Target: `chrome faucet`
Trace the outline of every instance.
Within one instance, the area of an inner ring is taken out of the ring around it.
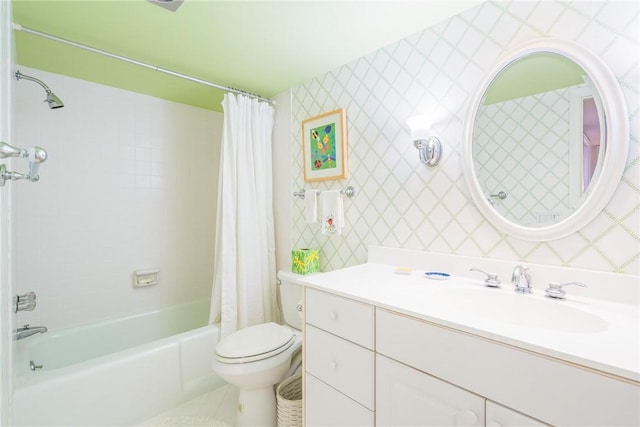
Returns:
[[[512,282],[515,286],[515,291],[521,293],[529,294],[533,293],[531,277],[530,273],[528,268],[521,265],[517,265],[514,269],[512,275]]]
[[[19,340],[26,338],[39,333],[43,333],[47,332],[47,327],[41,326],[29,327],[31,326],[27,324],[23,327],[15,330],[14,339]]]

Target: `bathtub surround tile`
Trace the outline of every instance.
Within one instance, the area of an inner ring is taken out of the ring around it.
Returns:
[[[319,183],[318,189],[333,189],[349,184],[358,190],[356,199],[345,201],[346,228],[339,238],[328,239],[304,222],[303,204],[292,200],[291,247],[321,247],[321,270],[325,271],[365,262],[367,245],[378,245],[534,263],[634,274],[640,274],[640,151],[638,141],[639,88],[638,57],[639,4],[633,1],[607,2],[500,1],[486,3],[302,84],[292,90],[292,189],[303,188],[300,122],[305,118],[339,107],[346,108],[349,137],[350,178],[344,181]],[[624,176],[614,196],[602,213],[582,230],[562,239],[548,242],[526,242],[503,234],[485,220],[470,199],[460,167],[461,142],[469,100],[494,63],[517,44],[539,37],[556,37],[571,40],[589,48],[605,60],[619,80],[628,106],[631,128],[629,156]],[[427,168],[419,163],[405,120],[418,112],[430,114],[434,119],[434,131],[444,143],[443,158],[438,168]]]
[[[14,120],[15,144],[21,146],[40,145],[48,151],[49,157],[40,169],[41,179],[37,184],[21,182],[15,198],[15,280],[17,292],[36,291],[39,305],[34,312],[16,314],[17,323],[43,324],[54,330],[120,314],[146,311],[209,295],[211,288],[219,143],[222,125],[221,114],[21,66],[21,71],[47,82],[65,102],[65,108],[52,111],[41,106],[41,88],[27,84],[17,87]],[[133,290],[131,274],[135,269],[160,268],[160,284],[149,288]]]

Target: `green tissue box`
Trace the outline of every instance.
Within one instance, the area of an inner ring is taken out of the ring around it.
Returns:
[[[292,271],[295,273],[304,275],[321,271],[320,270],[319,265],[319,249],[292,249]]]

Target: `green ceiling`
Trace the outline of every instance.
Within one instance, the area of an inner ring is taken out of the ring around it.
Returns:
[[[446,1],[253,1],[186,0],[175,13],[143,0],[12,0],[13,22],[32,29],[186,75],[270,97],[307,80],[427,27],[478,4],[482,0]],[[18,64],[209,109],[221,111],[222,91],[22,32],[14,31]]]

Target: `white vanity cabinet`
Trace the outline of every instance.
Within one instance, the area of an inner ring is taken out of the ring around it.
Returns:
[[[441,425],[478,425],[470,415],[459,418],[469,411],[481,418],[480,413],[464,393],[486,399],[486,425],[491,427],[514,425],[546,425],[537,419],[553,425],[576,426],[630,426],[639,424],[638,413],[640,394],[638,386],[622,379],[606,375],[565,362],[437,324],[378,308],[376,312],[376,349],[379,360],[392,359],[410,367],[420,379],[412,379],[413,385],[406,383],[405,387],[411,387],[413,393],[422,395],[422,400],[414,399],[416,411],[427,411],[420,407],[435,399],[414,384],[433,384],[440,381],[451,387],[457,387],[467,392],[449,392],[445,403],[437,402],[439,412],[448,412],[450,423],[442,421]],[[376,404],[379,416],[396,408],[382,410],[395,403],[386,401],[384,392],[378,388]],[[403,424],[378,422],[378,426]],[[396,377],[395,389],[403,389]],[[377,375],[384,372],[378,368]]]
[[[394,305],[384,304],[384,308],[308,286],[305,290],[304,393],[305,426],[395,426],[483,426],[492,427],[560,425],[565,426],[640,426],[640,387],[632,380],[519,347],[517,342],[502,342],[478,333],[458,329],[455,324],[433,320],[425,313],[416,317],[394,310]]]
[[[484,425],[484,398],[452,385],[381,355],[376,356],[376,426],[475,426],[479,427]]]
[[[304,384],[305,426],[374,426],[375,363],[374,344],[374,310],[373,306],[308,288],[305,291],[305,324],[304,358],[305,373]]]

